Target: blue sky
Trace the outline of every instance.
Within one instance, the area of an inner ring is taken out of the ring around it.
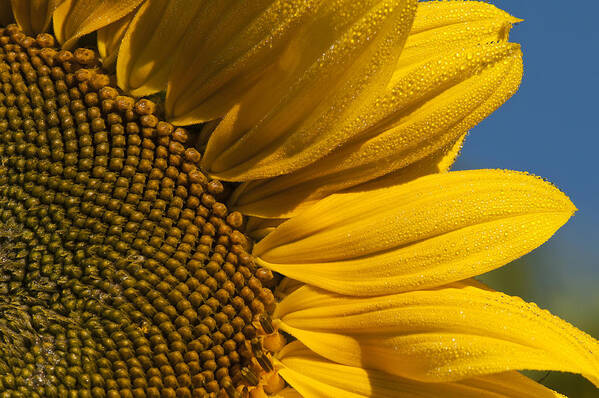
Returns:
[[[598,164],[599,130],[597,121],[599,114],[599,50],[599,31],[596,27],[596,17],[599,12],[599,1],[583,0],[573,6],[566,2],[554,0],[537,1],[529,0],[496,0],[491,3],[526,21],[514,27],[511,34],[511,40],[523,46],[525,71],[523,82],[519,92],[499,110],[472,131],[454,169],[487,168],[504,168],[526,171],[546,178],[568,194],[579,209],[574,218],[555,235],[554,239],[538,250],[536,255],[543,258],[543,266],[535,265],[536,285],[527,298],[533,299],[584,328],[588,315],[596,319],[599,315],[599,238],[596,226],[599,226],[599,181],[596,170]],[[595,314],[577,312],[576,302],[595,303],[592,308],[577,306]]]

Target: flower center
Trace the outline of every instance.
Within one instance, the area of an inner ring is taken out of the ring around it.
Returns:
[[[277,282],[270,271],[257,267],[249,253],[251,242],[241,231],[244,222],[240,213],[230,212],[223,203],[228,189],[221,182],[208,179],[199,168],[200,153],[187,144],[189,132],[159,120],[154,102],[119,95],[107,76],[99,72],[97,58],[92,50],[56,51],[53,37],[45,34],[30,38],[12,26],[0,31],[0,289],[0,389],[21,396],[50,397],[74,396],[83,397],[190,397],[243,396],[272,366],[267,350],[276,338],[264,338],[271,330],[268,316],[276,305],[271,290]]]

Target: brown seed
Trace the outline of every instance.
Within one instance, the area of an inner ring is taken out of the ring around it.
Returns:
[[[34,376],[42,348],[56,356],[52,377],[48,376],[49,395],[64,396],[69,388],[84,397],[124,397],[205,396],[210,393],[233,396],[242,390],[241,369],[252,367],[254,353],[244,348],[247,340],[258,336],[252,322],[275,303],[267,285],[274,278],[270,272],[254,266],[248,251],[250,242],[242,233],[243,217],[220,202],[232,191],[217,180],[210,181],[199,169],[201,153],[189,144],[189,132],[163,121],[155,114],[157,105],[146,99],[136,101],[110,86],[110,78],[97,69],[97,55],[88,49],[54,51],[54,38],[44,34],[30,39],[14,26],[0,32],[0,39],[5,67],[0,72],[3,88],[0,116],[2,172],[0,176],[0,220],[15,222],[22,230],[23,247],[13,246],[16,260],[7,283],[0,281],[0,292],[12,301],[20,298],[9,293],[26,282],[41,289],[26,291],[36,304],[12,318],[0,313],[0,322],[14,322],[8,326],[20,331],[16,319],[27,319],[53,342],[47,346],[24,348],[24,356],[0,354],[0,361],[10,365],[15,375],[1,381],[5,384],[24,387],[24,380]]]

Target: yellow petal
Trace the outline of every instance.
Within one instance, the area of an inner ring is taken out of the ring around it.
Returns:
[[[316,14],[326,12],[326,2],[322,0],[290,0],[286,1],[254,0],[251,4],[234,1],[211,1],[195,19],[186,35],[187,39],[181,45],[181,50],[175,60],[169,80],[166,102],[167,116],[178,124],[192,124],[217,118],[223,115],[249,87],[275,71],[282,80],[284,62],[288,68],[300,57],[306,57],[310,54],[297,46],[308,45],[304,36],[323,34],[323,31],[311,31],[305,26],[306,22],[312,20]]]
[[[496,291],[484,283],[474,278],[469,278],[459,281],[455,282],[439,287],[440,288],[452,287],[457,288],[461,288],[470,286],[471,287],[475,287],[479,289],[495,292]]]
[[[109,25],[102,28],[97,31],[97,43],[98,51],[102,59],[103,67],[105,68],[112,67],[115,63],[119,48],[123,38],[135,14],[134,13],[130,13],[123,18]]]
[[[303,398],[301,394],[300,394],[295,390],[291,388],[288,387],[277,393],[271,396],[271,397],[276,398]]]
[[[161,0],[147,0],[140,8],[130,25],[121,45],[117,62],[117,78],[119,86],[124,90],[136,96],[148,95],[166,89],[168,76],[173,59],[179,48],[189,26],[197,18],[196,14],[201,14],[209,2],[194,0],[174,0],[166,2]]]
[[[289,174],[275,177],[243,187],[236,195],[236,208],[247,214],[263,217],[290,217],[306,206],[328,195],[396,171],[446,150],[470,129],[504,103],[518,88],[522,75],[521,53],[518,45],[503,42],[511,25],[516,19],[488,4],[469,2],[459,4],[432,2],[420,4],[415,24],[400,57],[392,80],[374,101],[372,107],[358,117],[351,131],[362,131],[358,138],[317,161]],[[272,172],[250,176],[258,178],[269,177],[280,171],[280,163],[272,163]],[[253,163],[243,163],[248,167],[256,167]]]
[[[295,217],[282,224],[254,247],[254,255],[259,263],[291,278],[330,290],[350,295],[374,295],[437,286],[477,275],[499,267],[525,254],[545,242],[568,220],[575,210],[569,199],[557,189],[539,178],[518,172],[495,170],[472,170],[426,176],[402,185],[374,190],[331,195]]]
[[[337,0],[324,2],[313,19],[301,28],[306,30],[297,35],[291,44],[292,48],[284,54],[285,62],[277,65],[279,71],[267,70],[264,79],[258,82],[234,112],[235,118],[227,115],[210,139],[203,160],[204,169],[222,178],[236,180],[247,180],[285,173],[311,163],[362,131],[340,129],[345,120],[353,120],[372,104],[382,88],[389,80],[410,28],[416,6],[413,0],[362,1]]]
[[[347,297],[305,286],[288,295],[277,307],[278,325],[285,331],[294,336],[313,351],[331,360],[345,365],[377,369],[411,379],[429,382],[455,381],[477,376],[521,369],[566,371],[581,374],[599,386],[599,342],[560,319],[519,298],[470,286],[419,291],[369,298]]]
[[[422,176],[436,172],[443,173],[449,171],[455,162],[461,151],[468,133],[463,134],[456,142],[444,150],[439,153],[434,154],[418,162],[426,164],[434,163],[434,171],[428,172],[420,171],[416,176]],[[426,161],[431,158],[433,159],[432,163],[431,161],[428,162]],[[410,178],[408,181],[414,178]]]
[[[315,185],[303,184],[292,186],[274,194],[269,193],[269,188],[287,176],[270,179],[254,181],[241,184],[234,192],[229,203],[237,210],[247,215],[258,218],[279,219],[290,218],[299,214],[317,202],[329,193],[324,187],[319,187]],[[383,176],[347,189],[340,192],[355,192],[402,184],[422,176],[435,173],[447,172],[458,156],[467,134],[463,134],[455,143],[432,154],[423,159]],[[269,228],[256,234],[257,241],[273,231]]]
[[[403,68],[410,67],[421,64],[443,52],[452,51],[460,47],[464,48],[483,43],[499,42],[508,40],[509,32],[513,24],[521,22],[521,20],[512,16],[490,4],[478,1],[455,1],[451,2],[421,2],[407,42],[397,66],[396,79],[404,73]]]
[[[41,33],[46,31],[49,26],[53,13],[55,9],[62,0],[11,0],[13,14],[19,27],[26,33],[30,35]]]
[[[204,157],[205,167],[218,177],[238,181],[258,179],[293,173],[276,179],[257,194],[263,197],[287,191],[291,186],[302,197],[311,195],[319,197],[388,173],[415,162],[453,143],[477,123],[498,107],[515,92],[520,82],[522,72],[521,53],[518,45],[497,40],[505,35],[505,29],[514,19],[506,15],[500,22],[477,21],[464,25],[451,20],[445,25],[433,28],[431,35],[438,38],[435,47],[420,39],[418,34],[411,41],[417,43],[405,50],[393,65],[393,75],[371,87],[367,103],[363,96],[351,99],[347,108],[333,108],[324,100],[314,109],[304,107],[289,115],[287,121],[301,115],[303,119],[288,123],[280,122],[284,111],[277,105],[267,110],[265,116],[252,125],[247,123],[247,108],[265,102],[263,89],[250,105],[242,102],[234,114],[224,117],[228,122],[216,129]],[[487,30],[469,29],[482,24]],[[495,33],[491,44],[488,30]]]
[[[53,17],[54,33],[59,42],[62,43],[64,48],[70,48],[74,46],[78,38],[102,28],[124,17],[133,11],[144,0],[65,0],[62,4],[56,8]]]
[[[249,217],[246,225],[245,232],[246,234],[256,241],[260,240],[270,233],[274,231],[278,226],[287,219],[268,219],[253,217]]]
[[[306,398],[368,397],[387,398],[401,397],[407,398],[554,398],[563,396],[515,372],[510,372],[467,379],[461,382],[445,383],[424,383],[404,378],[381,371],[343,365],[332,362],[312,352],[297,341],[286,346],[278,356],[283,367],[278,371],[280,375]]]
[[[304,283],[288,278],[282,278],[281,282],[277,286],[275,290],[275,297],[280,301],[294,291],[305,285]]]
[[[354,193],[394,186],[406,183],[426,175],[440,173],[445,173],[449,171],[459,155],[467,135],[466,133],[453,144],[423,159],[408,166],[386,175],[348,189],[341,192]],[[293,215],[299,214],[299,211],[306,209],[311,205],[317,203],[315,202],[302,203],[293,213]]]

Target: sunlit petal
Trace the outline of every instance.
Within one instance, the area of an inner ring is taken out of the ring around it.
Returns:
[[[393,78],[365,113],[357,118],[351,131],[363,131],[350,143],[346,143],[322,159],[291,173],[244,186],[235,195],[237,208],[247,214],[264,217],[289,217],[311,203],[328,195],[396,171],[427,158],[435,157],[457,142],[469,130],[505,102],[518,88],[522,75],[522,60],[518,44],[505,43],[509,29],[516,19],[488,4],[465,1],[459,8],[453,3],[432,2],[420,4],[415,23],[395,70]],[[276,175],[281,165],[272,162],[272,171],[251,177],[261,178]],[[231,123],[224,123],[220,130],[230,128]],[[244,163],[251,170],[256,164]]]
[[[515,372],[510,372],[487,376],[483,376],[452,383],[425,383],[404,378],[381,371],[337,364],[314,353],[297,341],[286,346],[279,355],[282,367],[279,371],[280,375],[306,398],[368,397],[387,398],[403,397],[409,398],[554,398],[563,396]]]
[[[449,17],[445,24],[439,24],[439,17],[424,16],[430,19],[430,32],[411,34],[398,61],[393,64],[393,75],[371,90],[367,103],[354,98],[343,118],[336,119],[342,110],[326,107],[326,102],[304,114],[303,119],[293,123],[275,125],[271,120],[280,120],[283,110],[274,107],[267,109],[264,118],[251,125],[246,114],[249,108],[259,107],[267,100],[257,97],[249,104],[242,102],[226,116],[223,123],[215,131],[205,159],[205,166],[221,178],[245,181],[292,173],[291,175],[277,178],[257,194],[263,197],[279,194],[296,185],[300,199],[310,195],[317,197],[372,179],[406,166],[434,153],[455,142],[470,129],[509,98],[518,88],[523,73],[519,45],[505,42],[507,32],[515,19],[502,12],[498,20],[485,18],[467,25]],[[241,145],[252,137],[254,146]]]
[[[379,189],[332,195],[281,225],[255,246],[254,253],[259,263],[292,278],[340,293],[356,295],[373,295],[435,286],[477,275],[501,266],[529,252],[549,239],[576,211],[569,199],[557,189],[539,178],[522,173],[497,170],[474,170],[426,176],[406,184]]]
[[[283,300],[277,310],[281,328],[295,337],[315,352],[333,361],[352,366],[378,369],[400,376],[427,382],[453,381],[483,375],[518,369],[553,370],[580,373],[595,384],[599,385],[599,342],[560,319],[519,298],[470,286],[419,291],[369,298],[360,298],[341,296],[306,286],[295,291]]]
[[[283,176],[272,179],[253,181],[241,184],[233,194],[230,202],[236,209],[244,214],[254,216],[258,218],[290,218],[299,214],[317,202],[328,193],[327,188],[310,183],[294,184],[279,192],[272,192],[268,189],[288,177]],[[407,166],[383,176],[347,189],[341,192],[356,192],[402,184],[429,174],[447,172],[458,156],[466,137],[465,133],[456,143],[440,150],[435,153]]]
[[[203,160],[203,168],[221,178],[239,180],[255,179],[270,176],[276,167],[275,174],[283,174],[311,163],[343,143],[360,134],[361,130],[348,130],[346,120],[353,120],[371,106],[392,75],[397,60],[409,32],[416,5],[411,0],[363,1],[336,0],[322,4],[312,21],[301,26],[307,32],[299,34],[277,67],[279,71],[267,71],[264,76],[241,101],[214,132],[208,144]]]
[[[227,0],[220,0],[207,3],[195,18],[175,60],[169,80],[166,102],[167,115],[177,123],[187,124],[214,119],[221,116],[252,86],[269,74],[283,80],[285,71],[302,57],[308,57],[314,54],[295,47],[308,44],[307,40],[320,32],[311,32],[305,25],[326,7],[326,2],[319,0],[289,0],[285,1],[255,0],[250,3]],[[317,40],[310,43],[315,47],[321,46]],[[329,40],[324,34],[320,41]],[[269,97],[276,94],[270,91]]]

